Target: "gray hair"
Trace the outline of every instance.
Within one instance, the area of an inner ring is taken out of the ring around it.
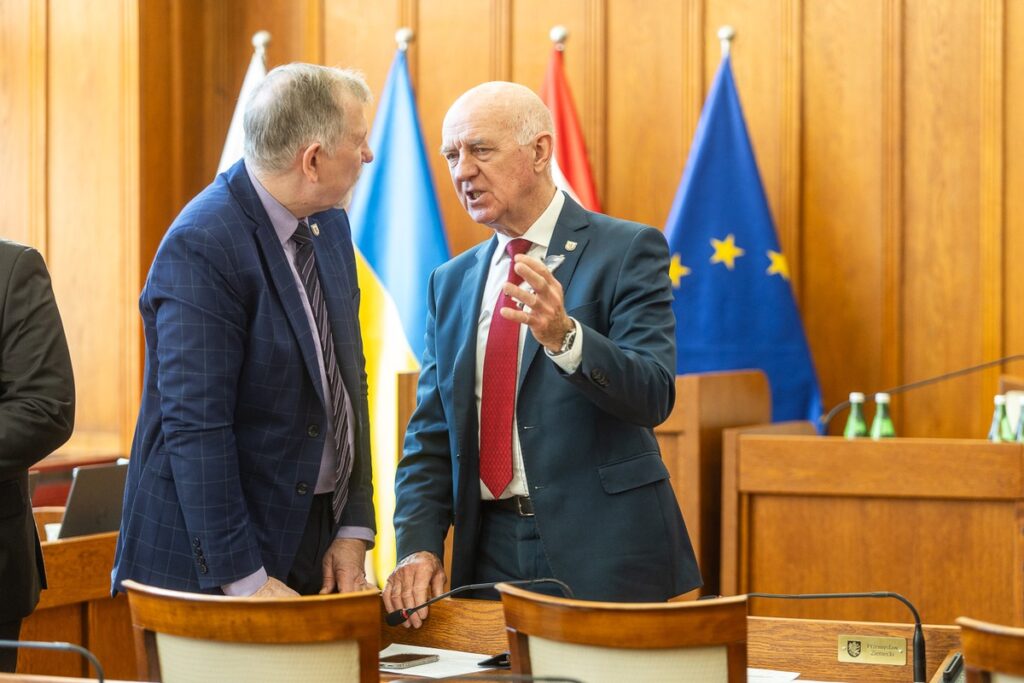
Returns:
[[[362,75],[358,71],[301,63],[292,63],[275,68],[260,82],[247,103],[243,121],[244,137],[244,157],[247,164],[265,172],[281,172],[291,164],[299,150],[317,141],[331,154],[345,132],[344,104],[350,97],[363,104],[371,101],[371,93]]]

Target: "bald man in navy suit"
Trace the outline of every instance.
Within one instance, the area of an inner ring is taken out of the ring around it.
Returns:
[[[494,230],[494,237],[437,268],[428,284],[428,325],[415,413],[411,418],[396,479],[396,527],[399,564],[382,593],[388,610],[414,607],[442,590],[446,575],[440,560],[448,527],[454,524],[451,585],[548,577],[561,579],[582,599],[657,602],[702,585],[692,547],[652,429],[668,417],[674,404],[674,324],[667,243],[659,230],[584,210],[570,197],[557,190],[552,179],[553,125],[549,111],[530,89],[511,83],[488,83],[469,90],[454,103],[444,119],[442,149],[460,202],[473,220]],[[542,263],[545,256],[563,259],[553,273]],[[419,627],[427,610],[420,610],[408,622]]]

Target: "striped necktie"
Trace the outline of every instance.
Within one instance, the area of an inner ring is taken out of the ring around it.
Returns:
[[[332,412],[330,417],[338,455],[335,473],[335,486],[332,501],[332,507],[335,523],[340,523],[341,513],[348,498],[348,484],[353,464],[352,449],[349,433],[349,396],[343,383],[335,352],[335,345],[315,259],[311,233],[305,221],[299,223],[292,237],[296,245],[295,264],[307,295],[317,329],[323,356],[323,362]]]

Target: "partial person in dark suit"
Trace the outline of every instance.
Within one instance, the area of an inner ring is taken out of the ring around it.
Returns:
[[[348,218],[343,208],[364,164],[372,161],[365,110],[371,92],[356,72],[305,64],[290,64],[272,70],[251,97],[244,116],[245,156],[188,204],[169,229],[158,250],[140,298],[146,341],[145,385],[131,455],[112,583],[116,592],[124,579],[180,590],[235,595],[273,596],[359,590],[368,586],[364,572],[365,553],[375,535],[365,364],[358,320],[359,292]]]
[[[440,592],[446,576],[440,559],[446,531],[454,523],[452,585],[551,576],[566,582],[579,598],[616,601],[659,601],[702,585],[694,553],[652,429],[667,418],[674,404],[674,323],[667,243],[658,230],[587,211],[555,187],[552,178],[553,127],[549,111],[530,89],[510,83],[488,83],[469,90],[454,103],[444,119],[442,149],[459,199],[473,220],[494,230],[494,237],[437,268],[428,283],[428,325],[417,399],[396,478],[396,527],[399,564],[382,592],[388,610],[409,608]],[[541,260],[559,254],[565,259],[552,274]],[[423,611],[409,621],[420,626]]]
[[[74,421],[75,395],[72,367],[64,331],[44,261],[36,249],[0,239],[0,639],[15,640],[19,635],[22,619],[33,611],[46,584],[41,550],[32,513],[28,482],[28,468],[66,442],[72,433]],[[13,672],[16,666],[17,650],[0,648],[0,672]]]

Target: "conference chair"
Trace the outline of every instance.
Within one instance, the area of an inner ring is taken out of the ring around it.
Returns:
[[[960,616],[955,622],[960,626],[963,657],[968,683],[1024,683],[1024,629],[999,625]]]
[[[672,681],[678,683],[746,682],[747,601],[745,595],[706,600],[657,603],[619,603],[586,601],[541,595],[506,584],[498,584],[504,610],[513,670],[517,673],[538,676],[570,676],[592,683],[618,683],[622,681]]]
[[[141,679],[166,683],[295,682],[367,683],[379,681],[378,665],[381,625],[380,597],[377,590],[332,595],[258,599],[208,595],[162,589],[124,580],[134,629],[138,674]]]

